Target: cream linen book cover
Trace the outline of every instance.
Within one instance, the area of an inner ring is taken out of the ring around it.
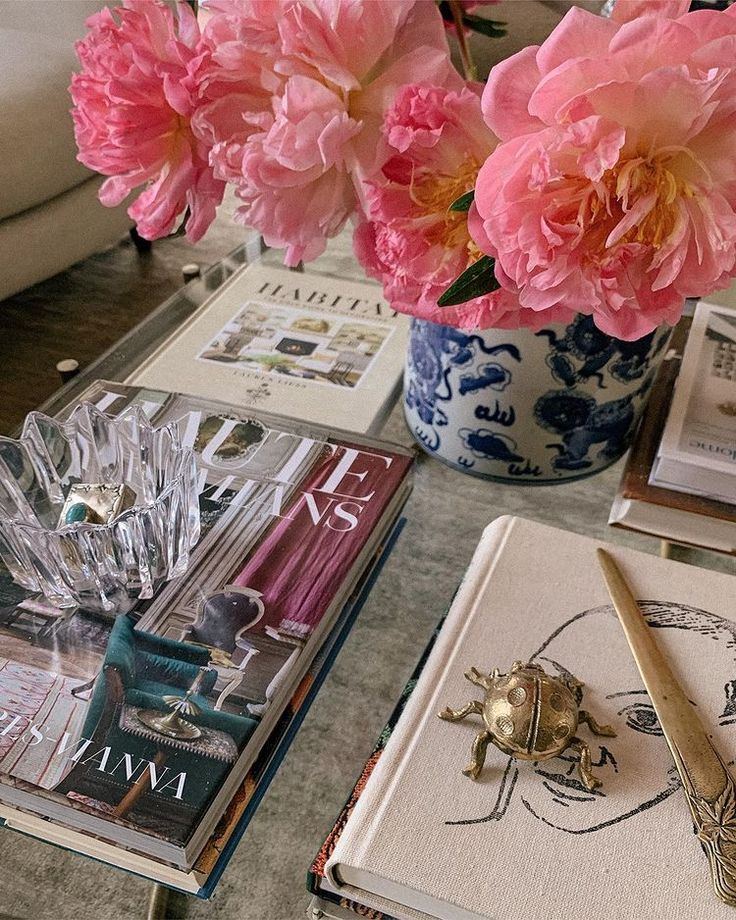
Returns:
[[[394,313],[383,300],[380,286],[374,283],[343,280],[309,271],[295,272],[256,262],[244,268],[199,308],[125,383],[221,400],[236,406],[283,414],[328,427],[363,433],[375,433],[381,428],[398,392],[404,364],[408,332],[408,318]]]
[[[726,761],[733,764],[736,750],[736,578],[615,546],[518,518],[503,517],[487,527],[430,658],[405,710],[327,865],[327,886],[345,896],[401,919],[435,917],[445,920],[579,920],[598,917],[607,920],[728,920],[735,912],[714,897],[706,858],[697,842],[675,768],[600,574],[594,548],[608,545],[621,567],[685,690]],[[463,678],[467,668],[507,671],[515,659],[536,661],[552,674],[571,672],[585,684],[582,706],[600,723],[614,726],[616,738],[594,736],[584,724],[576,734],[590,745],[594,773],[604,785],[591,794],[579,781],[572,753],[542,763],[514,762],[490,744],[484,770],[475,782],[460,773],[470,760],[471,743],[481,727],[479,715],[452,724],[436,716],[447,705],[457,709],[483,692]]]

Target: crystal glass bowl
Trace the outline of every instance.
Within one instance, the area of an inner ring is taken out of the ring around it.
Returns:
[[[175,423],[154,429],[140,408],[133,407],[114,419],[87,402],[80,404],[65,423],[34,411],[27,416],[20,439],[0,438],[0,555],[15,582],[30,591],[39,592],[58,607],[79,606],[89,610],[111,614],[126,612],[140,599],[150,598],[161,583],[187,571],[191,549],[199,538],[200,526],[196,468],[192,450],[183,447]],[[135,495],[134,504],[107,523],[78,522],[60,525],[61,512],[71,487],[76,483],[126,484]]]

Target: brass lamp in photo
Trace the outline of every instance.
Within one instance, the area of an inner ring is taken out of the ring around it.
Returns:
[[[150,729],[165,736],[184,741],[193,741],[200,737],[202,733],[200,728],[186,720],[183,716],[197,716],[202,710],[191,698],[199,692],[205,677],[213,668],[209,666],[200,667],[200,671],[190,687],[183,696],[167,694],[162,697],[166,704],[172,710],[168,713],[152,710],[145,710],[138,713],[137,717],[141,723]]]

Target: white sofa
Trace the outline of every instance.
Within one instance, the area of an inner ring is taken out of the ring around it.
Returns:
[[[86,18],[106,4],[92,0],[0,0],[0,296],[1,300],[118,241],[132,225],[123,208],[109,209],[99,204],[96,195],[101,179],[76,161],[76,150],[70,113],[71,101],[68,91],[71,73],[78,68],[73,45],[84,34]]]

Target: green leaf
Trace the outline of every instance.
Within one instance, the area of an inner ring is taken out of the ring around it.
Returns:
[[[437,301],[439,307],[454,306],[497,290],[500,286],[494,274],[495,261],[492,257],[484,255],[465,270],[444,292]]]
[[[468,14],[463,15],[463,23],[470,29],[491,38],[497,38],[504,37],[507,33],[505,28],[506,24],[505,22],[491,20]]]
[[[458,212],[467,212],[469,209],[474,199],[474,190],[472,189],[460,196],[451,203],[448,209],[449,211]]]

